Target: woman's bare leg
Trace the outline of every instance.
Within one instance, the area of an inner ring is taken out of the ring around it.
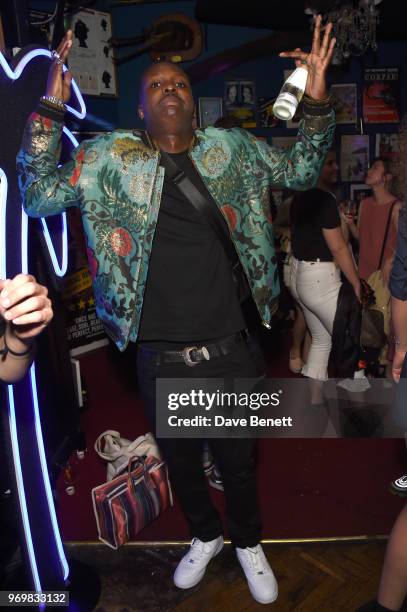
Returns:
[[[390,610],[399,611],[407,594],[407,503],[400,513],[394,525],[387,545],[385,558],[383,566],[377,602]]]

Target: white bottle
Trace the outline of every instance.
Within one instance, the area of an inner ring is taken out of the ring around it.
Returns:
[[[278,96],[273,106],[273,114],[279,119],[287,121],[292,119],[297,109],[299,103],[304,93],[308,75],[308,71],[303,67],[297,67],[284,83]]]

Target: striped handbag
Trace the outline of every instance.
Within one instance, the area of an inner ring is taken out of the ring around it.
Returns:
[[[133,457],[129,459],[127,470],[112,480],[92,489],[93,506],[100,540],[112,548],[117,549],[126,542],[133,539],[141,530],[157,517],[173,503],[171,490],[166,465],[162,460],[150,455],[151,456]]]

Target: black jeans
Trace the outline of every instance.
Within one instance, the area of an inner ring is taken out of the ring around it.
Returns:
[[[215,461],[222,475],[226,505],[226,515],[229,535],[234,545],[243,548],[257,545],[261,536],[261,529],[256,486],[256,441],[252,439],[232,439],[210,439],[209,443]],[[202,463],[203,440],[195,438],[172,439],[160,438],[158,443],[168,466],[171,482],[190,527],[191,537],[197,537],[203,541],[211,541],[223,533],[222,523],[219,515],[211,501]],[[187,366],[183,363],[167,363],[157,366],[154,354],[139,350],[137,361],[138,379],[145,405],[146,416],[155,432],[156,378],[253,378],[257,376],[257,367],[246,343],[236,344],[236,349],[228,355],[220,357],[214,357],[193,367]]]

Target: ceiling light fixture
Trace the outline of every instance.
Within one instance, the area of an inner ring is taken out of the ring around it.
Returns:
[[[370,47],[373,51],[377,50],[377,42],[376,37],[377,25],[379,21],[379,13],[376,7],[382,0],[358,0],[342,2],[336,0],[325,12],[319,11],[316,5],[310,2],[305,10],[306,13],[312,15],[314,19],[318,12],[322,12],[323,23],[333,22],[333,34],[336,39],[336,44],[334,54],[332,61],[333,64],[340,64],[351,56],[362,56]]]

